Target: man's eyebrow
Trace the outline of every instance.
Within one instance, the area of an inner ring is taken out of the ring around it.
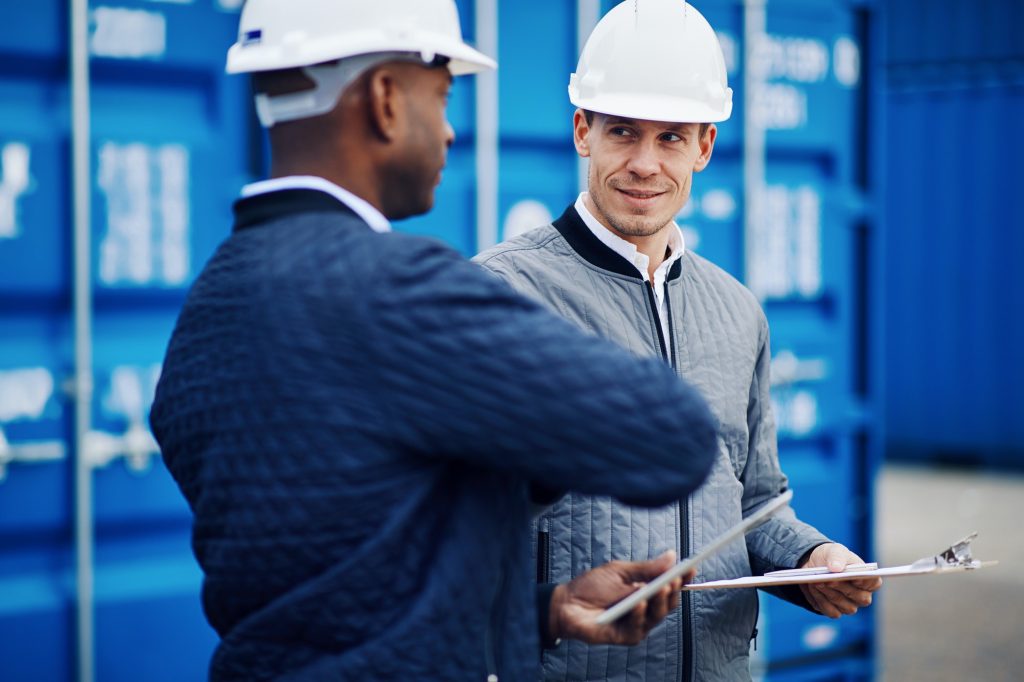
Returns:
[[[665,122],[658,126],[664,130],[674,132],[681,135],[688,134],[687,124],[682,122],[676,123]],[[606,120],[608,125],[619,125],[638,126],[639,119],[616,116],[609,116]]]
[[[690,128],[688,128],[686,123],[666,123],[661,126],[663,131],[670,131],[683,136],[690,134]]]

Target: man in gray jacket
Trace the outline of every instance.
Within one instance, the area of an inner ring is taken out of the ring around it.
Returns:
[[[769,333],[765,316],[754,296],[724,271],[686,249],[674,218],[689,198],[693,175],[708,165],[717,133],[714,123],[730,117],[731,100],[722,53],[714,32],[697,10],[677,0],[641,0],[619,4],[598,24],[585,46],[569,88],[574,114],[574,142],[579,155],[590,159],[588,189],[558,220],[480,254],[475,260],[584,329],[611,339],[639,355],[660,356],[702,392],[719,421],[719,457],[706,483],[688,498],[656,511],[633,508],[605,498],[568,494],[537,521],[538,581],[561,582],[612,559],[643,559],[673,547],[683,556],[694,553],[727,528],[788,487],[780,468],[769,394]],[[544,677],[550,680],[749,680],[749,645],[756,632],[757,596],[752,589],[684,593],[680,607],[640,645],[628,648],[564,642],[544,652]],[[798,567],[825,566],[836,572],[861,558],[800,521],[790,508],[701,566],[698,582]],[[835,619],[869,604],[879,579],[778,589],[777,595]]]

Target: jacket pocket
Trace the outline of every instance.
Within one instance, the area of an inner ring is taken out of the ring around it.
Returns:
[[[537,533],[537,573],[536,575],[538,584],[545,584],[551,582],[550,557],[550,533],[546,530],[539,529]]]

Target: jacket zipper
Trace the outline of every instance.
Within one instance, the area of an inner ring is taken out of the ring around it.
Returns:
[[[692,681],[693,659],[693,650],[691,596],[690,591],[682,591],[680,598],[680,608],[681,612],[680,627],[681,648],[682,652],[681,679],[685,682]],[[688,498],[680,501],[679,507],[680,511],[680,543],[681,547],[680,556],[685,558],[690,554],[688,526]]]
[[[498,588],[492,600],[485,636],[484,646],[485,662],[487,673],[486,682],[499,682],[497,660],[495,648],[495,625],[497,618],[498,602],[504,591],[505,574],[503,566],[499,571],[497,583]]]
[[[692,681],[693,659],[693,650],[691,592],[683,591],[680,598],[680,642],[682,654],[681,669],[681,678],[683,682]],[[662,333],[657,303],[652,283],[648,282],[648,296],[654,315],[663,357],[676,369],[675,354],[674,331],[668,285],[667,280],[664,285],[665,289],[665,301],[669,340],[665,339]],[[688,498],[679,501],[680,543],[680,558],[686,558],[690,552],[690,546],[688,528]]]
[[[752,632],[750,638],[753,645],[754,652],[757,650],[757,638],[759,631],[757,626],[759,617],[759,597],[755,602],[755,611],[754,624],[752,628]]]
[[[645,284],[649,302],[654,319],[658,343],[662,354],[662,358],[675,368],[675,363],[670,357],[667,344],[662,331],[658,309],[658,305],[652,284],[648,280]],[[669,314],[669,324],[671,327],[671,317]]]

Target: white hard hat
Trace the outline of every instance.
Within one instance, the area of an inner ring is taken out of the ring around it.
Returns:
[[[237,42],[228,50],[227,73],[242,73],[302,67],[358,55],[383,52],[420,52],[428,62],[438,55],[451,59],[449,67],[454,76],[495,68],[496,62],[463,42],[455,0],[248,0],[242,11]]]
[[[568,89],[570,101],[579,108],[606,114],[646,120],[677,122],[719,122],[730,118],[732,107],[732,91],[728,86],[724,56],[714,30],[695,8],[682,0],[628,0],[616,6],[598,23],[585,44],[575,73],[571,75]]]
[[[228,73],[249,73],[302,67],[316,84],[316,89],[295,95],[257,96],[257,109],[264,126],[269,127],[278,122],[322,114],[333,108],[342,90],[360,73],[376,63],[395,58],[415,58],[427,64],[443,57],[452,75],[468,74],[496,68],[496,62],[463,42],[455,0],[247,0],[241,14],[237,42],[229,49],[226,68]],[[341,59],[337,66],[323,65]]]

